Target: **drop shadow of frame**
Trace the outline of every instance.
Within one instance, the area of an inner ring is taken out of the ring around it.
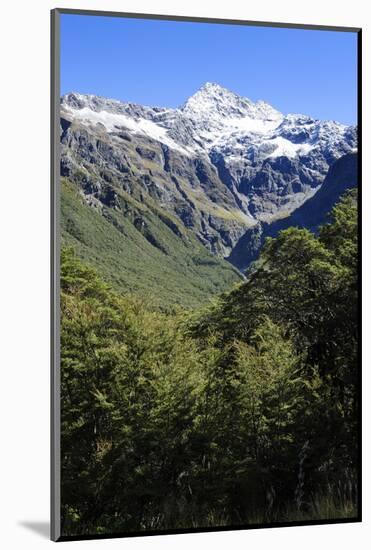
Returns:
[[[46,521],[19,521],[18,525],[32,531],[40,536],[40,537],[49,539],[50,537],[50,523]]]

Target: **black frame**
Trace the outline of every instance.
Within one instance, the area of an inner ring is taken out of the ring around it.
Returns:
[[[255,529],[349,523],[362,522],[362,304],[362,122],[362,28],[306,24],[278,23],[232,19],[225,19],[138,13],[129,13],[108,11],[56,8],[51,11],[51,166],[51,241],[50,245],[51,269],[51,494],[50,537],[55,542],[176,534],[246,530]],[[359,239],[358,250],[358,324],[359,328],[358,353],[358,401],[359,405],[358,416],[358,488],[357,517],[326,520],[313,520],[231,526],[160,530],[162,531],[134,531],[118,533],[77,536],[61,536],[60,519],[60,339],[60,285],[59,281],[60,267],[60,173],[59,121],[60,110],[60,18],[63,14],[112,17],[221,24],[245,26],[254,26],[342,32],[352,32],[357,34],[357,109],[358,143],[358,232]]]

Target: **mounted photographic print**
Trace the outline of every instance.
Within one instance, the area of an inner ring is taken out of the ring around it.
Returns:
[[[360,77],[361,33],[359,29],[70,10],[52,11],[52,539],[63,540],[361,521],[359,289],[360,285]]]

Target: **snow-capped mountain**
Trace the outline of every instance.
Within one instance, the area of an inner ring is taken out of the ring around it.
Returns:
[[[355,128],[332,121],[320,121],[304,115],[284,115],[264,101],[253,102],[213,83],[206,83],[178,109],[169,109],[154,107],[149,107],[102,98],[96,96],[71,93],[63,96],[61,106],[74,117],[88,123],[102,123],[109,132],[114,132],[123,127],[135,133],[146,135],[186,154],[198,154],[207,151],[224,149],[228,155],[228,146],[242,156],[251,151],[245,145],[250,145],[265,158],[283,156],[293,157],[306,154],[317,147],[323,150],[329,155],[336,155],[338,147],[346,144],[354,148],[356,139]]]
[[[271,127],[277,126],[284,116],[268,104],[262,101],[255,103],[213,83],[206,83],[193,95],[189,98],[181,108],[182,113],[194,121],[200,130],[207,129],[212,132],[219,130],[223,132],[230,128],[243,130],[262,131],[267,130]]]
[[[100,179],[102,170],[113,172],[123,188],[133,188],[127,181],[127,174],[132,172],[144,188],[164,208],[171,211],[196,233],[200,240],[214,253],[228,256],[236,242],[246,229],[261,221],[270,222],[288,215],[301,205],[319,189],[331,165],[340,157],[355,150],[357,146],[357,128],[332,121],[321,121],[302,114],[284,115],[264,101],[254,102],[213,83],[206,83],[178,109],[146,106],[75,93],[66,94],[61,100],[62,132],[62,172],[69,177],[79,168],[85,169]],[[98,180],[92,185],[85,185],[84,192],[88,200],[99,200]],[[97,140],[106,146],[97,147]]]

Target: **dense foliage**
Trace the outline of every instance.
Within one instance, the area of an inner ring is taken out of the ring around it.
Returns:
[[[71,248],[64,248],[61,261],[62,353],[62,534],[70,535],[244,524],[357,516],[357,210],[355,192],[345,196],[333,210],[331,223],[322,227],[316,236],[306,230],[291,228],[266,243],[257,265],[243,282],[201,311],[161,312],[149,299],[117,294],[92,269],[80,261]]]

